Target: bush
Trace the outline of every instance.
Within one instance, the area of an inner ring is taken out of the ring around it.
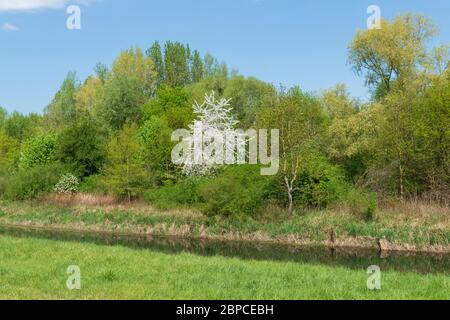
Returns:
[[[68,174],[64,174],[54,188],[54,192],[55,192],[59,194],[72,194],[78,192],[79,182],[78,178],[73,175],[69,173]]]
[[[105,147],[106,143],[105,138],[106,133],[101,128],[100,124],[90,119],[83,118],[65,128],[59,136],[56,153],[56,158],[63,163],[70,167],[72,173],[81,178],[89,176],[93,174],[98,174],[106,158],[106,152]]]
[[[338,167],[332,165],[325,161],[318,161],[301,173],[301,174],[297,184],[297,190],[294,196],[297,200],[297,204],[304,207],[324,208],[336,201],[343,198],[346,192],[347,186],[344,175]]]
[[[347,198],[347,204],[352,214],[368,221],[374,220],[377,208],[377,204],[378,200],[377,198],[377,194],[373,192],[367,192],[355,189],[351,189],[348,193]]]
[[[194,206],[199,203],[199,184],[202,178],[189,177],[174,184],[167,184],[159,188],[151,189],[146,192],[144,196],[145,200],[149,202],[156,207],[160,209],[167,209],[179,207]]]
[[[0,195],[3,195],[6,191],[10,183],[11,176],[10,175],[4,168],[0,168]]]
[[[6,189],[5,198],[11,200],[28,200],[37,198],[43,194],[51,192],[60,179],[61,175],[65,172],[65,168],[61,164],[55,163],[49,163],[51,164],[39,165],[27,170],[20,170],[13,176],[12,176],[9,184]]]
[[[39,165],[43,165],[51,162],[54,160],[56,151],[56,137],[51,134],[33,138],[24,143],[23,147],[22,147],[19,165],[20,169],[29,169]]]
[[[109,188],[104,178],[100,175],[94,175],[87,177],[82,180],[79,187],[79,192],[93,194],[98,194],[105,195],[109,193]]]
[[[244,165],[226,167],[223,172],[216,177],[208,179],[201,183],[199,190],[201,204],[200,208],[203,213],[208,216],[221,216],[233,218],[238,218],[252,216],[256,215],[260,210],[266,195],[269,178],[260,174],[260,169],[258,166]]]
[[[344,173],[339,168],[329,163],[325,159],[318,156],[302,164],[303,167],[299,174],[298,178],[295,184],[294,199],[294,207],[299,208],[324,208],[336,201],[344,199],[348,188]],[[281,174],[271,181],[269,192],[269,198],[277,201],[280,205],[287,206],[288,200],[284,178]]]

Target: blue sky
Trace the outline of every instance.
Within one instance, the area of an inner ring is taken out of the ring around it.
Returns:
[[[188,44],[204,53],[208,51],[246,76],[254,76],[274,84],[297,85],[308,91],[317,91],[331,87],[340,82],[346,83],[353,96],[365,99],[369,96],[362,79],[355,76],[347,64],[347,46],[358,28],[366,28],[367,6],[375,4],[381,8],[383,18],[390,19],[397,14],[407,12],[422,13],[430,17],[440,28],[440,34],[434,43],[450,43],[450,0],[341,0],[126,0],[0,0],[0,105],[10,111],[15,110],[22,112],[41,112],[50,101],[69,71],[76,71],[81,81],[89,75],[98,61],[109,65],[121,50],[137,45],[147,49],[154,40],[177,40]],[[76,2],[81,6],[81,30],[67,30],[66,25],[66,7]]]

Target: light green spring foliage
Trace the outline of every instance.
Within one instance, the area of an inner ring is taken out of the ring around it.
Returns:
[[[23,170],[29,169],[39,165],[47,164],[55,160],[56,148],[56,142],[57,140],[55,134],[48,134],[46,135],[38,136],[27,141],[23,144],[21,152],[20,159],[19,168]]]
[[[355,71],[361,75],[365,75],[367,84],[374,89],[374,96],[378,98],[384,97],[392,88],[393,82],[397,80],[401,82],[416,73],[418,66],[423,65],[426,61],[427,54],[425,44],[436,32],[435,28],[431,22],[423,16],[419,15],[406,14],[406,15],[396,17],[392,23],[385,20],[381,20],[381,29],[359,30],[349,47],[349,60]]]
[[[163,181],[176,181],[175,176],[179,170],[174,166],[171,160],[171,151],[175,145],[171,140],[172,131],[179,129],[187,128],[194,117],[192,109],[193,100],[185,88],[173,88],[163,85],[157,91],[156,97],[144,105],[143,110],[143,121],[140,128],[139,141],[142,151],[142,157],[147,169],[151,172],[155,182],[160,185]]]
[[[5,131],[0,129],[0,166],[1,170],[7,171],[13,169],[20,156],[20,142],[15,139],[9,136]]]
[[[449,47],[445,45],[435,48],[431,52],[427,52],[427,43],[436,33],[436,29],[430,21],[421,15],[406,14],[395,18],[392,22],[382,21],[381,29],[359,31],[350,46],[349,60],[355,71],[366,76],[367,84],[374,89],[374,97],[378,103],[371,104],[356,115],[333,121],[330,130],[332,138],[331,151],[334,157],[355,157],[362,154],[366,154],[362,168],[364,172],[362,182],[364,186],[383,194],[399,195],[403,197],[415,194],[425,195],[440,201],[445,201],[450,187],[450,174],[448,170],[448,133],[447,127],[449,110],[448,85]]]
[[[165,83],[166,84],[171,87],[182,87],[190,83],[191,79],[189,63],[191,54],[189,46],[186,46],[178,42],[173,42],[169,41],[165,43],[164,53]]]
[[[156,88],[157,75],[155,71],[155,67],[152,59],[145,56],[139,48],[123,51],[113,64],[112,71],[105,84],[105,98],[103,104],[103,115],[113,129],[117,130],[121,128],[127,120],[134,121],[140,121],[142,114],[141,107],[147,100],[151,98]]]
[[[248,78],[241,76],[237,76],[232,78],[228,81],[223,93],[224,98],[231,99],[230,105],[237,118],[240,122],[238,127],[245,129],[256,126],[256,119],[258,111],[264,107],[273,107],[277,100],[277,93],[274,87],[271,85],[252,77]]]
[[[136,182],[138,176],[154,185],[175,184],[182,179],[170,162],[169,155],[172,145],[169,139],[172,130],[186,128],[193,119],[192,106],[195,101],[202,102],[205,92],[214,91],[217,98],[232,98],[231,103],[240,128],[275,128],[281,130],[281,150],[280,177],[294,179],[292,195],[309,205],[321,202],[323,191],[344,172],[343,182],[384,195],[408,197],[414,195],[430,197],[439,201],[448,199],[450,181],[449,174],[449,70],[449,47],[445,44],[429,52],[425,48],[436,31],[430,21],[419,15],[402,15],[391,21],[383,21],[381,30],[359,30],[349,48],[349,60],[355,71],[365,77],[374,94],[372,102],[362,103],[351,98],[342,84],[319,95],[308,94],[296,88],[290,90],[278,89],[257,79],[239,76],[209,53],[202,57],[198,51],[178,42],[154,43],[145,55],[139,48],[132,48],[121,53],[110,69],[100,64],[95,68],[95,75],[88,78],[80,85],[73,72],[69,74],[42,116],[32,114],[26,116],[16,112],[9,114],[0,108],[0,160],[1,172],[16,172],[19,165],[23,168],[60,161],[70,166],[69,171],[84,179],[106,167],[110,172],[104,177],[112,181],[112,190],[115,194],[131,198],[145,192],[145,184]],[[123,146],[129,146],[132,151],[128,164],[134,169],[125,174],[126,170],[118,155]],[[316,189],[321,197],[307,196],[307,202],[294,193],[301,188],[311,194]],[[53,131],[58,135],[56,146],[42,138],[53,135]],[[119,138],[128,142],[123,145],[103,142]],[[102,146],[110,149],[108,162]],[[279,192],[285,199],[283,206],[288,202],[285,190]],[[135,127],[135,134],[130,135],[130,126]],[[86,118],[92,119],[92,123],[86,125]],[[55,158],[52,149],[58,150]],[[321,173],[310,168],[320,168]]]
[[[367,169],[368,164],[377,147],[374,141],[380,120],[379,117],[383,117],[380,111],[381,105],[376,103],[364,105],[357,101],[350,98],[345,86],[341,84],[333,88],[324,92],[320,100],[329,118],[329,123],[326,134],[326,153],[332,162],[341,166],[345,169],[347,177],[350,181],[357,179],[364,174]]]
[[[225,79],[229,77],[229,71],[227,66],[225,62],[219,62],[218,59],[209,53],[206,53],[204,58],[205,70],[205,77],[208,78],[221,78]]]
[[[42,133],[43,117],[35,113],[31,113],[27,115],[24,115],[16,111],[11,113],[7,113],[5,109],[0,108],[0,127],[8,136],[17,140],[22,141],[27,139],[37,134]]]
[[[89,77],[79,89],[75,96],[76,104],[76,108],[77,112],[87,113],[93,116],[97,116],[97,117],[105,97],[104,81],[97,77]]]
[[[310,148],[320,148],[320,141],[325,133],[326,117],[317,100],[312,96],[303,92],[297,88],[293,88],[288,92],[280,96],[280,101],[273,107],[263,108],[258,116],[258,128],[275,128],[280,130],[280,169],[282,175],[296,175],[295,171],[299,171],[302,164],[301,158],[302,150]]]
[[[79,84],[77,80],[75,72],[70,72],[67,76],[62,85],[60,89],[56,94],[51,103],[45,108],[44,112],[48,125],[54,128],[59,128],[63,126],[71,121],[75,115],[76,111],[76,93],[79,87]]]
[[[158,41],[157,41],[153,43],[153,45],[147,50],[146,54],[151,58],[155,65],[155,70],[157,74],[157,85],[158,87],[162,85],[164,83],[165,79],[165,72],[164,59],[161,47]]]
[[[0,107],[0,171],[3,175],[7,173],[11,174],[17,171],[21,154],[21,144],[37,135],[41,135],[43,131],[42,124],[42,116],[32,113],[28,115],[24,115],[18,112],[9,113],[4,109]]]
[[[156,97],[147,102],[143,107],[143,120],[145,121],[150,119],[153,117],[164,118],[168,126],[173,130],[187,128],[194,118],[192,106],[195,101],[191,98],[191,94],[184,88],[174,88],[163,86],[157,90]]]
[[[146,52],[147,56],[151,58],[155,64],[155,69],[157,73],[157,87],[166,86],[174,88],[184,87],[190,84],[199,82],[204,79],[219,76],[228,77],[228,69],[224,63],[220,64],[217,59],[208,53],[203,58],[198,50],[191,50],[189,46],[178,42],[167,41],[162,47],[157,40],[152,45]]]
[[[171,152],[174,146],[174,145],[171,141],[171,137],[172,131],[169,127],[166,120],[164,118],[160,118],[153,116],[142,125],[139,132],[139,139],[143,161],[150,170],[154,172],[158,172],[160,175],[169,174],[173,169],[173,165],[171,161]]]
[[[191,58],[191,81],[195,83],[201,81],[205,76],[205,69],[203,61],[198,50],[194,50],[193,54]]]
[[[448,149],[450,142],[450,137],[448,126],[450,119],[450,80],[447,72],[435,78],[430,87],[425,85],[422,79],[415,79],[406,84],[402,90],[396,90],[386,97],[383,107],[383,116],[380,122],[380,129],[375,142],[381,147],[375,155],[378,167],[393,168],[394,172],[391,176],[397,179],[395,184],[401,196],[409,194],[421,194],[433,190],[433,196],[441,200],[446,198],[450,187],[450,178]]]
[[[270,180],[267,176],[261,176],[259,166],[249,165],[240,165],[226,168],[218,175],[200,182],[198,188],[199,199],[201,211],[208,216],[215,216],[231,218],[238,220],[256,216],[262,209]]]
[[[299,88],[294,88],[289,91],[280,95],[280,101],[273,107],[266,107],[260,112],[259,117],[258,127],[263,128],[274,128],[279,130],[280,167],[278,175],[278,180],[280,185],[284,189],[287,196],[288,210],[289,215],[294,214],[295,193],[298,188],[297,185],[302,174],[305,170],[305,158],[312,153],[315,153],[321,149],[320,142],[324,136],[325,132],[326,116],[317,99],[310,95],[301,91]]]
[[[147,173],[144,168],[144,164],[140,153],[141,149],[138,140],[138,127],[135,123],[127,122],[119,132],[113,136],[108,145],[108,160],[104,172],[105,180],[113,193],[120,197],[130,200],[141,193],[144,181],[148,180]]]

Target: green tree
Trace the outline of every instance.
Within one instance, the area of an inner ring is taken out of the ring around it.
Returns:
[[[277,98],[277,93],[273,86],[265,83],[255,78],[245,78],[242,76],[237,76],[227,81],[227,82],[224,92],[224,98],[231,98],[231,106],[239,121],[240,121],[240,127],[247,128],[254,126],[256,119],[256,115],[261,108],[273,106],[276,102]]]
[[[169,127],[174,130],[184,128],[186,128],[193,119],[193,112],[192,110],[193,100],[185,88],[173,88],[162,86],[157,91],[156,97],[145,104],[143,108],[144,116],[144,120],[148,120],[154,116],[162,118],[165,118]]]
[[[127,120],[139,122],[142,115],[142,106],[153,95],[156,85],[156,74],[152,59],[144,56],[139,48],[123,51],[113,64],[112,72],[105,85],[105,98],[103,104],[103,116],[110,124],[113,129],[120,129]]]
[[[35,113],[31,113],[27,115],[24,115],[16,111],[15,111],[8,115],[4,124],[4,128],[6,132],[9,136],[18,140],[23,141],[30,138],[34,135],[41,133],[42,120],[43,120],[42,116]]]
[[[130,201],[136,196],[142,192],[142,189],[147,176],[140,153],[140,146],[138,140],[138,128],[135,123],[127,122],[123,127],[111,140],[108,145],[108,160],[107,165],[104,171],[104,176],[106,181],[116,195],[121,197],[125,197]]]
[[[153,116],[142,125],[139,132],[139,140],[141,147],[143,161],[149,172],[150,173],[163,179],[172,177],[171,173],[173,173],[174,169],[171,159],[171,152],[174,146],[171,140],[171,135],[172,131],[164,118],[160,118]]]
[[[20,142],[15,139],[11,137],[2,129],[0,129],[0,173],[5,171],[9,171],[14,168],[20,154]]]
[[[165,79],[165,73],[164,58],[163,56],[161,47],[158,41],[155,41],[152,46],[148,49],[146,53],[153,61],[155,65],[155,70],[157,74],[157,78],[156,82],[158,88],[160,86],[164,83]]]
[[[415,149],[419,157],[418,161],[420,162],[419,171],[424,178],[425,182],[425,191],[433,201],[448,202],[450,191],[450,128],[448,124],[450,123],[450,71],[448,68],[442,75],[436,77],[419,100],[417,105],[417,109],[414,115],[414,134],[416,137],[417,145]]]
[[[348,178],[353,179],[357,179],[366,171],[368,163],[372,158],[374,154],[374,142],[375,132],[377,127],[376,114],[377,107],[374,105],[366,106],[362,105],[357,101],[350,98],[345,86],[339,83],[335,88],[325,91],[321,97],[322,104],[329,118],[329,124],[327,127],[326,147],[328,155],[332,162],[340,165],[344,167]]]
[[[74,72],[70,72],[67,76],[62,85],[60,89],[56,94],[51,103],[45,108],[44,113],[47,120],[49,124],[52,128],[60,128],[70,122],[75,115],[76,111],[76,100],[75,98],[79,85]]]
[[[173,87],[182,87],[190,83],[190,67],[189,69],[190,52],[189,47],[182,44],[178,42],[173,42],[169,41],[165,43],[164,61],[166,78],[165,77],[165,82],[168,86]]]
[[[431,22],[423,16],[408,14],[396,17],[392,23],[385,20],[381,20],[381,29],[359,30],[349,47],[349,60],[356,73],[360,75],[365,75],[367,85],[373,88],[375,98],[381,98],[391,91],[393,82],[399,80],[401,85],[403,79],[411,77],[416,71],[418,66],[426,62],[426,41],[430,39],[435,33],[435,29]]]
[[[206,77],[219,77],[228,78],[229,74],[228,73],[228,68],[226,64],[224,62],[220,63],[219,62],[216,58],[209,53],[206,53],[204,59],[204,63],[205,73]]]
[[[375,142],[379,151],[375,160],[374,173],[388,171],[387,179],[383,180],[385,186],[391,186],[391,191],[403,198],[410,196],[430,195],[436,201],[448,201],[448,191],[450,187],[449,160],[450,133],[447,125],[450,119],[450,89],[448,71],[433,80],[430,85],[426,85],[421,81],[411,82],[404,90],[392,92],[387,98],[381,111],[383,115],[379,124],[380,130]]]
[[[89,77],[79,89],[75,96],[76,104],[76,108],[77,112],[88,113],[92,116],[96,116],[100,111],[103,102],[105,98],[104,83],[100,78],[96,77]]]
[[[191,78],[193,82],[198,82],[202,80],[204,78],[205,74],[205,70],[202,58],[201,57],[199,51],[195,50],[193,53],[191,64]]]
[[[279,183],[284,186],[287,195],[288,213],[290,216],[294,213],[295,194],[297,190],[297,186],[305,165],[309,161],[304,161],[309,156],[316,153],[321,149],[320,144],[325,134],[326,122],[326,118],[318,100],[310,95],[302,92],[299,88],[292,88],[289,92],[281,94],[279,101],[274,107],[267,107],[260,111],[258,125],[262,128],[280,129],[280,160]]]
[[[7,110],[0,106],[0,129],[4,129],[5,127],[6,122],[8,115],[8,114]]]
[[[426,42],[434,36],[436,31],[432,23],[422,16],[408,14],[395,18],[393,22],[382,21],[382,28],[378,30],[359,31],[350,46],[350,61],[358,74],[365,74],[367,84],[375,89],[374,96],[379,102],[372,105],[367,112],[360,113],[371,117],[350,116],[340,128],[361,128],[359,133],[354,129],[348,130],[361,136],[354,141],[368,142],[364,137],[372,135],[372,140],[365,144],[371,148],[372,158],[368,162],[368,168],[361,180],[365,185],[376,191],[398,195],[402,198],[421,195],[434,189],[439,195],[448,193],[448,171],[441,165],[445,161],[448,136],[443,122],[448,121],[448,102],[445,70],[448,66],[448,48],[442,47],[436,48],[431,54],[426,51]],[[365,121],[371,119],[371,124]]]
[[[106,140],[105,133],[94,119],[88,116],[84,116],[78,118],[59,135],[58,140],[58,145],[56,153],[56,158],[69,167],[74,174],[81,178],[99,173],[100,170],[104,163],[106,156],[105,144]]]
[[[107,66],[102,63],[97,63],[97,64],[94,69],[96,76],[99,79],[104,83],[106,81],[110,74],[110,72]]]

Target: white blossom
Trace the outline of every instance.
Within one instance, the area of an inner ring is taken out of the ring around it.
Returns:
[[[189,146],[191,151],[185,154],[181,162],[183,173],[190,175],[206,175],[211,173],[219,165],[236,163],[236,156],[240,151],[240,159],[245,162],[245,155],[242,155],[242,149],[245,154],[245,141],[244,135],[234,128],[240,122],[234,118],[230,104],[231,99],[224,99],[216,100],[214,92],[205,95],[205,100],[201,105],[196,102],[193,107],[196,118],[189,127],[189,131],[190,135],[182,140]]]

